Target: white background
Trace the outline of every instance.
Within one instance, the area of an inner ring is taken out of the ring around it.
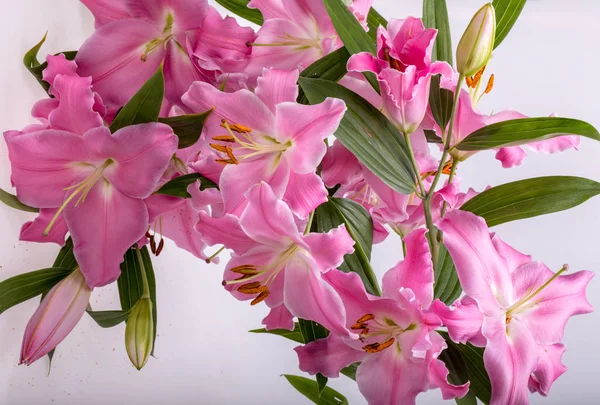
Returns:
[[[0,315],[0,404],[164,404],[222,404],[237,403],[254,404],[309,403],[280,376],[285,373],[298,373],[294,343],[278,337],[246,333],[249,329],[258,328],[267,308],[236,301],[221,288],[222,266],[207,265],[169,243],[155,265],[158,290],[158,335],[155,355],[140,373],[130,365],[123,344],[124,326],[101,330],[87,315],[57,350],[49,377],[46,358],[29,367],[17,366],[23,330],[38,301],[33,299]],[[544,116],[551,113],[586,120],[600,129],[598,67],[600,28],[600,2],[589,0],[529,0],[515,28],[496,51],[488,69],[496,74],[496,87],[480,104],[484,112],[511,107],[531,116]],[[2,1],[0,33],[3,60],[0,64],[0,130],[19,129],[32,122],[29,108],[45,94],[21,64],[22,55],[49,30],[43,54],[75,49],[93,32],[93,18],[77,0],[31,0],[19,2]],[[569,211],[499,226],[496,230],[510,244],[557,270],[566,262],[572,270],[587,269],[599,272],[598,237],[600,198]],[[600,311],[570,320],[565,335],[567,350],[563,360],[570,370],[553,385],[550,398],[532,397],[533,404],[596,404],[600,393],[600,354],[597,343],[600,332]],[[541,175],[575,175],[600,180],[600,144],[584,139],[580,151],[550,156],[532,154],[519,169],[504,170],[490,152],[477,155],[458,168],[464,184],[478,188]],[[58,250],[55,245],[18,242],[19,226],[33,216],[0,205],[0,280],[17,274],[50,266]],[[448,0],[454,43],[483,0]],[[387,18],[421,14],[420,0],[375,0],[375,7]],[[392,237],[374,250],[374,266],[379,276],[399,260],[400,241]],[[94,291],[92,305],[98,309],[118,309],[117,288],[109,287]],[[352,405],[365,403],[353,382],[343,376],[330,384],[348,397]],[[4,143],[0,141],[0,187],[10,190],[8,159]],[[591,283],[587,293],[592,305],[600,309],[600,279],[596,278]],[[441,403],[438,391],[420,395],[419,403]]]

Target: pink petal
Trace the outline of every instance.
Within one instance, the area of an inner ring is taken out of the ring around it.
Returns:
[[[171,40],[166,45],[166,51],[164,63],[165,98],[175,105],[181,105],[181,98],[189,89],[193,82],[203,79],[201,75],[185,49],[175,41]]]
[[[43,130],[14,136],[5,133],[5,140],[8,148],[12,171],[11,180],[16,189],[19,200],[25,204],[35,207],[44,208],[57,208],[63,203],[66,193],[65,189],[85,177],[94,170],[90,165],[77,165],[78,162],[87,162],[88,156],[82,136],[67,132],[54,130]]]
[[[291,168],[295,173],[303,174],[314,172],[316,168],[323,158],[327,150],[324,140],[336,131],[346,110],[345,103],[339,99],[327,98],[324,102],[316,105],[303,105],[290,102],[281,103],[276,106],[276,124],[277,128],[276,137],[279,142],[284,143],[290,141],[292,146],[286,151],[286,157],[290,163]]]
[[[492,243],[487,226],[484,220],[471,213],[456,210],[447,213],[444,219],[438,222],[438,227],[444,234],[444,243],[453,259],[461,285],[466,294],[474,299],[484,314],[492,316],[503,311],[502,306],[495,297],[510,297],[512,293],[509,270],[505,259],[499,255]]]
[[[299,367],[301,371],[314,375],[320,373],[327,377],[334,378],[339,377],[339,372],[344,368],[356,362],[360,362],[365,356],[365,351],[355,349],[345,343],[342,336],[334,334],[330,334],[327,338],[319,339],[302,346],[294,347],[299,359]]]
[[[468,297],[466,297],[461,300],[457,300],[452,306],[448,307],[438,299],[434,301],[430,309],[439,317],[448,330],[451,339],[455,342],[464,344],[468,342],[480,347],[485,346],[486,342],[481,332],[483,321],[483,315],[480,311],[476,302]]]
[[[437,359],[433,359],[430,364],[430,373],[429,373],[431,388],[440,388],[442,394],[442,398],[445,400],[464,397],[469,391],[469,382],[462,385],[457,386],[449,383],[447,378],[449,373],[448,369],[446,367],[445,363]]]
[[[350,72],[364,72],[368,71],[373,72],[378,74],[382,69],[386,67],[386,64],[382,61],[378,59],[369,52],[363,52],[356,54],[352,55],[348,61],[347,66],[347,70]]]
[[[45,297],[29,321],[25,330],[21,352],[21,362],[29,365],[45,355],[53,349],[72,331],[83,315],[89,302],[91,292],[80,272],[76,270],[59,283],[53,287]]]
[[[251,0],[248,5],[249,8],[259,9],[263,16],[264,20],[269,20],[275,18],[287,18],[287,14],[281,0]]]
[[[492,389],[490,405],[520,405],[529,403],[527,387],[530,376],[535,368],[538,357],[538,348],[534,341],[533,337],[527,328],[517,322],[512,322],[507,326],[504,316],[488,318],[484,321],[483,330],[484,335],[487,339],[487,344],[484,353],[484,364],[490,378]]]
[[[398,350],[394,344],[392,346],[378,353],[366,356],[357,371],[356,380],[361,393],[365,396],[369,404],[385,405],[402,404],[415,404],[417,394],[427,391],[429,383],[428,374],[428,363],[423,359],[416,359]]]
[[[133,17],[143,19],[157,24],[162,28],[166,23],[166,13],[172,14],[173,20],[173,29],[175,33],[183,32],[200,28],[208,10],[208,5],[207,1],[190,0],[126,0],[128,9]]]
[[[551,386],[561,375],[567,371],[567,367],[562,364],[562,356],[566,349],[564,345],[560,344],[555,344],[548,346],[540,346],[539,349],[541,353],[536,367],[532,375],[529,380],[529,390],[532,392],[537,392],[544,396],[548,395]]]
[[[581,138],[579,136],[571,135],[566,136],[562,136],[546,140],[530,143],[526,146],[537,152],[540,152],[550,154],[558,153],[572,148],[578,149],[580,142]]]
[[[80,202],[77,206],[71,205],[64,210],[64,217],[73,240],[75,256],[88,285],[92,288],[108,284],[116,280],[120,274],[120,264],[123,260],[125,252],[144,235],[148,227],[148,213],[145,203],[140,199],[135,199],[125,195],[106,181],[101,179],[90,191],[84,201]]]
[[[91,78],[81,78],[77,76],[69,76],[59,75],[54,79],[53,89],[59,100],[58,106],[48,115],[48,121],[53,128],[59,129],[79,134],[83,134],[90,129],[104,125],[102,118],[94,109],[95,101],[95,97],[91,90]]]
[[[244,211],[240,217],[240,225],[246,234],[255,241],[261,244],[284,249],[299,238],[299,233],[294,220],[293,214],[287,205],[276,197],[271,188],[268,184],[262,182],[249,189],[246,193],[248,204]]]
[[[53,88],[55,79],[58,75],[69,76],[78,76],[76,72],[77,68],[77,64],[71,60],[67,60],[63,53],[56,55],[47,55],[46,59],[47,63],[47,67],[43,71],[43,80],[49,83]]]
[[[333,144],[328,148],[322,162],[322,171],[321,175],[324,183],[330,188],[338,184],[343,185],[349,185],[360,178],[362,168],[356,157],[339,141],[335,140]]]
[[[288,71],[289,70],[264,69],[261,77],[257,79],[258,84],[254,92],[275,115],[277,105],[284,102],[288,102],[295,103],[298,96],[298,87],[297,83],[299,75],[298,70]]]
[[[492,235],[492,242],[496,250],[507,262],[509,270],[511,273],[515,270],[524,265],[529,263],[533,260],[530,255],[526,255],[518,251],[509,245],[499,238],[497,234]]]
[[[301,219],[306,219],[318,206],[327,201],[328,194],[321,179],[315,173],[299,174],[291,172],[285,193],[282,198],[289,206],[293,213]]]
[[[434,274],[428,240],[425,236],[426,229],[417,229],[403,239],[406,244],[407,253],[404,260],[399,263],[385,274],[383,280],[383,295],[393,297],[400,289],[410,289],[414,294],[417,301],[423,309],[427,309],[433,300],[433,292]]]
[[[316,321],[325,327],[332,333],[348,334],[345,324],[346,320],[344,308],[342,301],[334,288],[323,280],[321,272],[316,268],[316,264],[310,259],[297,255],[286,265],[285,272],[284,301],[286,306],[295,317]]]
[[[146,198],[156,190],[161,177],[167,168],[173,155],[177,149],[178,140],[169,126],[161,123],[149,123],[125,127],[111,135],[107,127],[103,127],[90,131],[84,135],[86,146],[91,150],[92,157],[101,160],[112,158],[116,163],[109,166],[104,172],[104,177],[123,193],[135,198]]]
[[[93,13],[95,20],[95,26],[97,29],[113,21],[123,19],[131,18],[127,8],[127,5],[125,1],[106,0],[79,0]]]
[[[391,222],[400,222],[405,220],[408,218],[408,214],[407,210],[411,197],[408,195],[400,193],[394,190],[386,184],[377,176],[367,169],[363,167],[363,175],[366,181],[373,191],[381,201],[378,208],[382,208],[385,207],[386,219]]]
[[[274,123],[274,116],[267,106],[262,102],[258,96],[247,90],[240,90],[233,93],[225,93],[206,83],[199,82],[195,82],[190,88],[188,92],[183,95],[182,100],[186,106],[195,112],[204,112],[212,108],[215,109],[211,116],[213,120],[219,120],[223,119],[227,120],[230,125],[234,124],[238,124],[246,126],[257,132],[269,134],[273,133]],[[222,129],[222,134],[226,133],[226,129]],[[209,136],[221,135],[216,133]]]
[[[159,227],[161,229],[164,236],[174,241],[178,247],[191,253],[198,258],[203,260],[207,258],[204,252],[206,244],[202,239],[200,234],[195,230],[195,226],[198,220],[198,213],[192,208],[190,200],[187,200],[176,209],[166,213],[161,216],[162,220]]]
[[[79,67],[78,72],[81,76],[92,76],[94,90],[100,94],[106,104],[121,106],[125,104],[157,70],[165,55],[164,47],[159,47],[147,56],[146,61],[141,59],[149,42],[161,36],[161,31],[154,25],[140,20],[127,19],[112,22],[101,27],[83,44],[77,54],[76,61]]]
[[[265,325],[266,330],[282,329],[293,330],[295,326],[293,319],[294,317],[284,305],[280,305],[271,309],[268,315],[263,319],[262,324]]]
[[[529,305],[525,305],[526,309],[517,312],[516,316],[518,316],[528,323],[532,333],[540,344],[548,345],[561,342],[563,336],[566,323],[571,316],[588,313],[593,310],[585,295],[587,285],[595,274],[589,271],[579,271],[572,274],[558,276],[529,301]],[[555,275],[553,271],[549,270],[542,262],[533,262],[516,270],[512,275],[512,280],[515,290],[516,298],[521,299],[528,296],[542,286]]]
[[[22,226],[19,239],[23,241],[36,242],[40,243],[49,242],[56,243],[62,247],[65,243],[65,237],[68,230],[62,215],[60,215],[53,225],[47,236],[43,236],[43,233],[57,213],[59,209],[41,209],[39,214],[34,221],[28,222]]]
[[[309,252],[315,261],[319,269],[325,271],[336,268],[341,265],[346,254],[350,254],[354,252],[354,241],[347,231],[345,223],[325,233],[312,233],[302,236],[303,240],[309,248]]]
[[[375,90],[362,74],[354,71],[349,71],[342,79],[338,81],[338,83],[362,97],[375,107],[380,110],[383,108],[383,102],[380,94],[375,91]]]
[[[503,168],[510,168],[515,167],[521,165],[527,156],[527,153],[519,146],[514,146],[510,147],[501,148],[495,153],[495,158],[501,162]]]
[[[205,242],[210,246],[222,244],[228,248],[233,250],[236,254],[241,255],[258,244],[248,237],[241,228],[239,224],[239,218],[231,214],[227,214],[219,218],[213,218],[205,212],[201,211],[199,214],[199,220],[195,228]]]

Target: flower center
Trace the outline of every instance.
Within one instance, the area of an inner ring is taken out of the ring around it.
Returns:
[[[159,47],[163,46],[173,37],[172,33],[173,21],[173,16],[170,12],[166,17],[165,25],[162,32],[161,36],[153,39],[149,42],[146,45],[144,53],[141,55],[140,59],[144,62],[146,61],[148,56],[158,49]]]
[[[252,301],[250,305],[255,305],[265,300],[270,294],[269,288],[278,275],[295,255],[300,251],[300,247],[294,243],[292,243],[268,265],[262,266],[258,266],[251,264],[247,264],[235,267],[229,270],[234,273],[240,276],[236,279],[228,281],[223,281],[223,286],[232,285],[237,286],[237,291],[250,295],[257,295]]]
[[[486,85],[485,89],[481,89],[482,78],[484,71],[485,73],[486,66],[483,66],[474,76],[470,77],[466,77],[466,82],[473,107],[477,106],[483,95],[490,93],[493,89],[495,76],[491,74]]]
[[[515,315],[520,313],[536,305],[538,303],[533,299],[542,291],[553,281],[560,275],[568,270],[568,265],[564,264],[562,268],[536,289],[532,289],[532,291],[528,293],[524,294],[524,296],[512,305],[506,310],[506,324],[509,324]]]
[[[81,182],[66,188],[63,190],[73,190],[71,194],[67,197],[57,212],[44,231],[42,236],[47,236],[59,216],[72,200],[77,196],[80,196],[75,204],[76,207],[80,203],[84,203],[87,196],[90,191],[94,186],[103,176],[104,170],[115,162],[111,159],[107,159],[102,165],[98,167],[87,177]],[[88,165],[86,162],[82,164]]]
[[[402,328],[389,317],[383,317],[378,320],[374,314],[368,313],[357,320],[355,324],[350,327],[353,330],[361,330],[359,339],[364,343],[367,339],[370,341],[376,340],[362,347],[363,350],[368,353],[377,353],[393,345],[402,333],[415,329],[417,325],[411,324],[406,328]],[[397,345],[399,350],[401,348]]]
[[[216,162],[223,164],[239,164],[240,161],[262,155],[267,154],[280,154],[284,152],[292,146],[292,142],[281,143],[269,136],[258,134],[253,134],[252,129],[240,124],[230,124],[223,118],[221,126],[227,130],[228,134],[213,137],[212,139],[221,143],[210,143],[209,145],[215,150],[225,155],[225,157],[216,159]],[[236,147],[236,153],[235,155],[232,146]]]

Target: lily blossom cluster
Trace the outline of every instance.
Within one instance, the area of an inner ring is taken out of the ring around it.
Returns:
[[[126,321],[126,350],[134,367],[143,368],[154,349],[157,304],[150,252],[157,256],[169,250],[163,237],[210,265],[224,259],[226,249],[222,287],[236,299],[266,309],[265,332],[284,329],[300,335],[299,324],[309,322],[327,332],[321,336],[300,336],[304,344],[295,348],[302,372],[336,379],[347,367],[356,367],[355,382],[370,405],[415,404],[418,394],[438,388],[444,400],[474,395],[470,381],[459,381],[457,370],[447,360],[446,351],[462,347],[485,348],[481,358],[491,384],[491,397],[482,399],[493,405],[527,405],[529,391],[548,395],[552,383],[567,370],[562,363],[564,327],[571,316],[593,311],[584,294],[593,272],[569,272],[567,266],[555,271],[514,249],[489,230],[487,220],[461,208],[481,192],[465,188],[455,169],[476,152],[459,148],[471,133],[492,124],[527,118],[512,109],[488,115],[476,109],[480,99],[492,91],[495,76],[483,79],[492,50],[496,23],[491,3],[477,13],[458,46],[457,69],[433,56],[438,30],[426,27],[420,18],[392,19],[385,26],[372,27],[372,0],[251,0],[244,10],[261,14],[263,23],[257,31],[228,16],[224,17],[205,0],[81,0],[95,17],[95,32],[82,45],[74,59],[61,54],[48,56],[42,78],[50,95],[33,105],[32,115],[39,123],[4,133],[18,202],[38,215],[21,227],[20,240],[38,243],[56,243],[62,247],[54,279],[25,329],[20,362],[29,365],[57,348],[85,314],[94,289],[118,282],[123,307],[117,317]],[[358,114],[346,98],[332,94],[315,103],[301,85],[305,68],[345,46],[329,7],[335,1],[360,34],[372,35],[376,51],[351,54],[338,87],[378,114],[360,118],[361,143],[367,150],[373,139],[368,124],[374,120],[387,122],[406,151],[414,188],[407,192],[396,187],[368,160],[379,153],[375,145],[365,156],[347,135]],[[394,237],[405,252],[398,264],[384,274],[380,288],[368,261],[372,245]],[[550,139],[534,139],[526,145],[536,152],[555,153],[580,146],[578,135],[562,134]],[[443,302],[435,287],[439,271],[452,271],[464,292]],[[450,92],[455,98],[450,119],[441,123],[429,100],[433,90]],[[519,144],[496,146],[496,157],[505,168],[521,165],[527,154]],[[451,269],[440,270],[438,261],[442,248],[448,251]],[[122,280],[134,270],[139,278],[135,286]],[[150,106],[152,88],[161,88]]]

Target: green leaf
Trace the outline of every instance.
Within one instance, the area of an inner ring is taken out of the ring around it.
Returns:
[[[345,397],[330,387],[325,387],[322,393],[319,393],[318,385],[316,381],[303,377],[285,374],[284,376],[294,388],[314,403],[320,405],[347,405],[348,401]]]
[[[111,132],[113,133],[122,128],[132,125],[152,122],[156,122],[158,119],[164,95],[164,84],[163,67],[162,64],[157,71],[123,107],[117,114],[110,127]]]
[[[467,366],[461,351],[459,349],[456,344],[452,343],[447,345],[448,346],[445,350],[441,352],[438,359],[444,362],[449,372],[447,379],[452,385],[462,385],[469,381],[469,374]],[[466,396],[461,399],[457,398],[455,400],[458,405],[477,405],[477,400],[473,391],[469,391]]]
[[[379,26],[387,27],[387,20],[373,8],[371,7],[368,14],[367,19],[367,24],[369,29],[368,33],[372,40],[376,42],[377,40],[377,32]]]
[[[65,244],[61,249],[54,262],[53,267],[57,267],[69,269],[74,270],[78,265],[73,252],[73,242],[70,236],[65,243]]]
[[[320,339],[325,338],[329,335],[329,331],[323,326],[316,322],[299,318],[298,320],[298,324],[305,344]],[[316,376],[317,387],[319,396],[321,396],[326,386],[328,379],[319,372]]]
[[[504,39],[508,34],[516,22],[527,0],[494,0],[492,3],[495,9],[496,19],[496,28],[494,46],[495,49]]]
[[[361,363],[354,363],[349,366],[342,369],[340,372],[344,375],[353,380],[356,380],[356,375],[357,369],[360,364]]]
[[[460,142],[456,147],[458,150],[468,151],[483,150],[502,147],[520,145],[535,141],[547,140],[552,138],[571,134],[575,135],[579,135],[600,141],[600,135],[594,127],[586,122],[570,118],[552,117],[542,117],[538,118],[526,118],[503,121],[489,125],[473,132]]]
[[[105,311],[86,311],[94,320],[98,325],[104,328],[108,328],[113,327],[125,321],[129,317],[130,311],[116,310],[109,310]]]
[[[400,193],[409,194],[415,190],[416,177],[410,163],[404,138],[389,120],[376,108],[360,96],[336,83],[320,79],[299,78],[299,82],[302,88],[311,104],[321,103],[328,97],[340,98],[346,102],[347,110],[335,135],[365,166],[389,186]]]
[[[425,129],[424,131],[425,137],[428,143],[432,143],[441,144],[443,143],[441,138],[438,136],[437,136],[435,131]]]
[[[41,47],[44,43],[47,37],[47,32],[40,42],[39,42],[26,53],[23,58],[23,64],[34,77],[47,93],[51,85],[49,83],[43,80],[43,71],[47,66],[47,62],[40,63],[37,58],[39,51]],[[67,60],[73,60],[78,52],[75,51],[65,51],[61,54],[64,54]]]
[[[336,82],[343,78],[347,72],[346,68],[348,60],[350,56],[345,47],[343,47],[315,61],[301,72],[300,77],[317,78]],[[298,103],[304,104],[308,104],[308,100],[300,87],[300,91],[297,100]]]
[[[435,271],[434,298],[438,298],[443,302],[448,305],[452,304],[461,294],[462,290],[457,274],[455,266],[451,257],[445,246],[442,243],[440,246],[438,263]]]
[[[16,196],[0,188],[0,201],[6,205],[12,208],[23,211],[30,212],[39,212],[39,209],[28,206],[20,202]]]
[[[432,53],[432,60],[446,61],[451,65],[453,64],[451,34],[447,8],[445,0],[423,0],[423,22],[426,28],[434,28],[438,30]]]
[[[218,188],[216,183],[198,173],[191,173],[177,177],[163,185],[156,193],[159,194],[163,194],[183,198],[191,198],[191,196],[187,190],[188,186],[198,180],[200,180],[200,190],[204,190],[208,188]]]
[[[121,263],[121,274],[117,281],[122,311],[129,312],[142,295],[143,291],[142,271],[136,251],[136,247],[132,247],[126,252],[123,263]],[[142,256],[142,261],[147,279],[150,292],[150,299],[152,303],[152,312],[154,327],[154,335],[152,356],[154,353],[157,327],[156,284],[153,267],[147,247],[139,248]]]
[[[191,114],[165,118],[159,118],[158,121],[168,125],[172,128],[174,133],[178,136],[179,140],[178,147],[180,149],[194,145],[198,141],[207,118],[209,117],[213,110],[212,109],[203,113]]]
[[[249,332],[253,333],[266,334],[270,334],[280,336],[301,344],[304,344],[304,339],[298,323],[295,323],[295,327],[293,331],[285,329],[281,329],[267,330],[263,328],[259,329],[250,330]]]
[[[474,395],[485,404],[489,404],[491,393],[491,384],[485,367],[483,358],[484,348],[476,347],[468,343],[466,345],[454,343],[449,337],[447,332],[438,331],[445,340],[448,348],[452,348],[450,353],[454,364],[462,368],[459,370],[450,370],[453,379],[460,381],[466,377],[470,382],[469,393]],[[458,360],[458,352],[462,356],[462,360]],[[439,358],[446,363],[448,358]],[[470,404],[474,402],[465,402],[465,404]]]
[[[323,233],[335,228],[344,223],[348,232],[355,242],[355,251],[351,254],[345,255],[343,264],[338,268],[345,272],[355,272],[360,276],[367,291],[372,294],[377,295],[381,294],[377,280],[370,263],[370,259],[373,235],[373,222],[368,212],[359,204],[347,199],[339,198],[330,198],[327,202],[320,205],[315,212],[315,220],[318,232]]]
[[[363,28],[354,15],[341,0],[323,0],[325,6],[335,28],[350,55],[356,54],[362,52],[368,52],[375,55],[376,51],[376,43]],[[376,76],[370,72],[365,72],[365,77],[373,87],[379,92],[379,85]]]
[[[593,196],[600,194],[600,183],[584,178],[568,176],[548,176],[516,181],[491,188],[474,197],[462,206],[461,210],[468,211],[484,218],[490,227],[515,220],[529,218],[569,209],[583,203]]]
[[[445,129],[451,117],[454,93],[440,87],[440,75],[434,75],[431,80],[429,99],[431,109],[434,119],[441,129]],[[441,139],[436,136],[436,137],[441,144]]]
[[[258,9],[251,9],[246,6],[251,0],[216,0],[217,3],[226,9],[243,18],[249,21],[258,25],[263,25],[263,17],[261,13]]]
[[[46,292],[72,272],[72,269],[66,268],[52,267],[15,276],[0,282],[0,314],[12,307]]]

